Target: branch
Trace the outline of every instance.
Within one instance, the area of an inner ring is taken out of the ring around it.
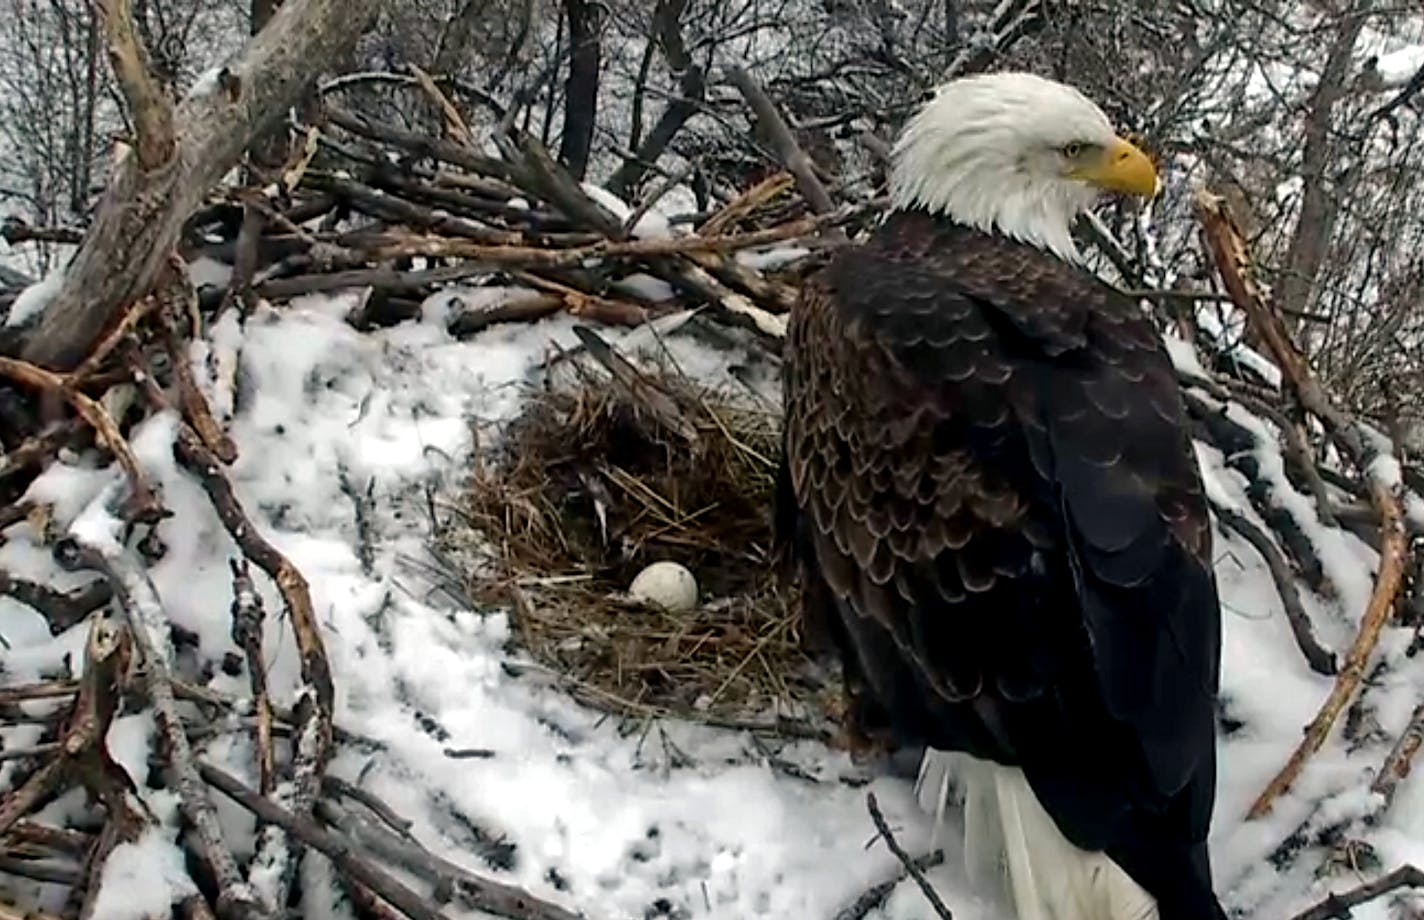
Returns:
[[[943,920],[953,920],[953,916],[916,863],[900,846],[891,832],[879,807],[874,793],[867,793],[867,807],[879,835],[885,842],[892,854],[900,861],[908,875],[913,879],[929,901],[937,916]]]
[[[1362,683],[1369,657],[1377,644],[1403,581],[1407,540],[1397,478],[1385,473],[1376,449],[1358,422],[1334,402],[1312,373],[1305,358],[1253,276],[1252,262],[1245,242],[1220,197],[1202,189],[1194,203],[1221,281],[1271,352],[1287,386],[1305,408],[1320,418],[1335,441],[1367,478],[1370,500],[1379,515],[1379,566],[1372,595],[1361,618],[1358,632],[1330,693],[1287,762],[1252,804],[1247,817],[1256,819],[1268,813],[1274,800],[1291,786],[1309,757],[1323,745],[1334,723]]]
[[[1293,634],[1311,669],[1317,673],[1327,676],[1335,675],[1338,671],[1336,656],[1322,647],[1315,637],[1311,623],[1302,603],[1293,574],[1281,553],[1267,535],[1244,516],[1232,509],[1213,502],[1211,507],[1221,522],[1251,544],[1263,558],[1275,584]]]
[[[101,579],[69,593],[59,591],[46,585],[14,577],[0,569],[0,596],[8,596],[40,613],[46,619],[51,635],[59,635],[88,617],[91,613],[107,604],[112,596],[112,590],[107,582]]]
[[[0,375],[23,385],[62,395],[95,431],[114,456],[127,475],[131,488],[124,510],[125,520],[145,523],[154,523],[169,515],[154,491],[131,449],[108,412],[96,401],[73,387],[69,378],[29,363],[0,355]]]
[[[1421,702],[1414,710],[1404,730],[1386,758],[1376,778],[1371,786],[1371,791],[1385,796],[1386,803],[1391,800],[1400,782],[1411,773],[1412,762],[1424,741],[1424,702]]]
[[[169,621],[155,588],[141,564],[114,537],[116,521],[104,520],[107,494],[102,492],[92,507],[98,520],[90,518],[91,511],[80,516],[70,531],[68,548],[62,543],[57,552],[67,553],[60,560],[71,568],[85,567],[100,571],[110,580],[138,649],[167,760],[175,776],[183,814],[193,831],[204,859],[211,870],[219,888],[217,907],[220,916],[236,918],[265,918],[267,913],[257,902],[251,889],[241,879],[235,858],[225,843],[213,804],[207,799],[174,698],[167,634]]]
[[[283,598],[300,654],[302,677],[315,693],[317,726],[315,764],[318,773],[324,768],[331,752],[334,688],[325,647],[312,605],[308,584],[298,569],[262,536],[245,513],[223,471],[221,462],[202,442],[189,426],[180,425],[174,450],[179,462],[198,477],[224,526],[247,558],[252,560],[272,578]]]
[[[130,0],[96,0],[103,24],[108,54],[116,80],[125,98],[135,126],[138,169],[147,171],[159,168],[171,158],[176,142],[174,131],[172,103],[153,74],[148,54],[134,27]]]
[[[474,910],[516,920],[580,920],[580,915],[557,905],[540,900],[525,890],[479,876],[430,852],[407,836],[402,836],[362,816],[354,814],[326,799],[316,805],[319,816],[329,825],[340,828],[382,859],[434,884],[436,890],[447,893]]]
[[[237,162],[251,141],[280,119],[320,71],[352,47],[379,7],[379,0],[287,0],[236,60],[200,82],[177,109],[173,125],[177,142],[160,164],[145,163],[145,152],[120,151],[112,169],[110,183],[83,244],[67,268],[61,287],[38,321],[0,347],[31,362],[53,368],[69,368],[79,361],[120,310],[147,292],[180,237],[184,222],[210,191]]]
[[[1291,920],[1349,920],[1353,915],[1351,909],[1401,888],[1424,888],[1424,872],[1412,865],[1405,865],[1380,878],[1338,894],[1331,894],[1318,904],[1294,916]]]
[[[775,106],[760,85],[740,66],[730,66],[726,72],[753,110],[760,125],[770,138],[787,169],[795,176],[798,188],[814,212],[825,213],[833,211],[835,207],[828,192],[815,174],[813,161],[803,150]]]

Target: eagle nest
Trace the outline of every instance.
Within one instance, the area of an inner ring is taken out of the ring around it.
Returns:
[[[535,390],[491,457],[477,461],[455,525],[442,536],[447,548],[485,562],[466,580],[473,599],[510,608],[516,642],[580,701],[640,721],[667,716],[732,727],[757,728],[790,736],[825,737],[836,694],[802,650],[796,599],[781,583],[772,555],[772,510],[779,427],[777,414],[746,399],[696,383],[661,361],[643,370],[607,351],[600,359],[613,374],[576,364],[571,381]],[[696,576],[700,596],[697,608],[679,614],[630,599],[627,587],[643,568],[662,559],[683,564]]]

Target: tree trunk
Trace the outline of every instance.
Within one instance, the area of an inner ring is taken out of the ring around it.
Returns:
[[[1306,114],[1305,141],[1301,167],[1303,186],[1300,212],[1276,289],[1275,301],[1288,320],[1308,310],[1317,278],[1328,249],[1338,211],[1337,188],[1328,173],[1332,160],[1332,119],[1335,107],[1345,94],[1353,52],[1367,17],[1368,3],[1362,3],[1341,19],[1324,68]]]
[[[559,156],[569,171],[578,179],[583,179],[586,173],[596,120],[598,87],[601,66],[600,23],[601,8],[596,0],[566,0],[570,45],[570,66],[565,88],[564,115]]]
[[[0,350],[60,371],[75,367],[106,328],[129,304],[146,293],[177,243],[184,221],[239,159],[251,141],[278,121],[329,64],[350,48],[373,19],[380,0],[287,0],[236,60],[196,86],[172,114],[172,139],[164,162],[146,169],[132,147],[119,150],[110,183],[84,241],[67,268],[61,287],[38,321],[17,331],[10,328]],[[152,149],[155,139],[139,139],[138,150]]]

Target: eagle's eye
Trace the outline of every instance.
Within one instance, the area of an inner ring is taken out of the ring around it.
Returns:
[[[1072,160],[1078,158],[1083,152],[1084,148],[1084,144],[1077,142],[1071,142],[1060,149],[1065,158]]]

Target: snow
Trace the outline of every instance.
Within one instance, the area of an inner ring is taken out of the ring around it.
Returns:
[[[22,325],[41,313],[59,292],[65,276],[63,268],[50,272],[40,281],[26,287],[16,298],[12,304],[4,325],[15,327]]]
[[[1405,46],[1380,56],[1375,64],[1383,85],[1390,88],[1402,87],[1418,72],[1424,68],[1424,44]]]
[[[670,224],[665,214],[655,206],[641,216],[632,229],[632,236],[636,238],[666,238],[672,236]],[[625,223],[634,213],[634,209],[611,192],[599,186],[586,182],[581,184],[582,189],[591,199],[614,215],[619,221]]]
[[[596,917],[827,918],[897,868],[882,845],[874,845],[864,794],[873,789],[905,849],[918,854],[928,845],[931,817],[916,810],[908,779],[880,775],[863,787],[841,779],[860,776],[844,755],[808,741],[774,745],[775,758],[745,735],[668,721],[626,737],[605,715],[578,706],[511,644],[511,623],[502,609],[474,609],[441,587],[441,564],[427,549],[432,506],[442,513],[463,481],[473,452],[493,444],[552,348],[577,349],[570,317],[492,327],[463,342],[445,332],[450,299],[505,296],[460,289],[399,327],[360,334],[343,321],[358,294],[303,297],[277,309],[262,305],[243,323],[230,311],[189,354],[195,374],[241,452],[228,473],[253,522],[306,576],[335,677],[337,723],[379,745],[341,748],[330,770],[386,800],[435,854]],[[1363,793],[1388,744],[1347,745],[1337,730],[1266,819],[1244,822],[1249,803],[1285,760],[1332,684],[1308,669],[1291,636],[1275,588],[1252,546],[1218,529],[1215,560],[1223,598],[1223,698],[1228,715],[1243,726],[1221,739],[1220,787],[1212,840],[1219,891],[1229,906],[1264,916],[1287,916],[1353,877],[1314,878],[1319,851],[1278,872],[1264,861],[1298,825],[1368,812],[1376,803]],[[173,416],[161,413],[140,424],[132,439],[136,455],[175,517],[158,528],[168,550],[149,572],[170,620],[197,636],[196,656],[216,660],[231,651],[229,561],[237,552],[200,487],[172,458]],[[142,838],[117,850],[104,871],[105,917],[156,915],[189,890],[174,840],[180,821],[168,793],[143,789],[147,758],[155,743],[151,716],[138,712],[117,718],[108,733],[111,750],[160,819]],[[1356,537],[1320,527],[1309,500],[1289,484],[1269,426],[1234,409],[1231,418],[1257,432],[1261,472],[1319,551],[1340,597],[1302,597],[1323,642],[1343,651],[1368,593],[1373,556]],[[113,519],[100,511],[122,476],[72,458],[41,475],[27,497],[54,504],[54,525],[109,538]],[[83,650],[83,626],[55,638],[29,609],[0,597],[1,663],[9,680],[36,679]],[[664,343],[683,370],[714,383],[730,383],[729,367],[756,363],[740,349],[715,349],[693,337],[690,310],[647,330],[599,330],[618,348]],[[1390,627],[1378,652],[1393,668],[1369,693],[1379,724],[1393,738],[1424,688],[1424,673],[1404,658],[1408,630]],[[1387,821],[1360,830],[1389,866],[1424,859],[1420,780],[1405,780]],[[298,655],[273,585],[259,573],[253,580],[268,613],[264,646],[273,697],[289,703],[301,684]],[[60,571],[39,536],[20,523],[0,549],[5,571],[68,588],[90,577]],[[959,920],[1003,920],[1003,908],[966,888],[956,842],[949,843],[946,864],[928,873]],[[1197,445],[1209,496],[1258,522],[1240,477],[1214,448]],[[347,917],[324,859],[307,856],[297,880],[312,917]],[[255,785],[251,739],[237,730],[205,744],[201,756]],[[252,816],[217,796],[222,831],[242,859],[256,849]],[[893,893],[877,920],[924,918],[924,897],[908,882]],[[514,848],[509,866],[487,866],[473,828]],[[373,491],[375,511],[362,529],[342,481]],[[248,679],[216,670],[212,689],[245,698]],[[1167,348],[1179,367],[1204,374],[1185,342],[1169,337]],[[6,747],[35,743],[32,725],[4,731]],[[49,807],[51,821],[84,807],[67,796]],[[489,758],[455,758],[447,750],[490,749]],[[1356,912],[1362,920],[1383,918],[1373,906]],[[808,778],[791,775],[776,764],[793,763]],[[477,916],[450,905],[451,918]]]
[[[196,892],[196,888],[185,870],[183,853],[163,832],[149,829],[135,842],[121,844],[114,849],[104,865],[99,895],[95,901],[92,915],[110,920],[144,920],[156,916],[167,916],[171,905]]]

